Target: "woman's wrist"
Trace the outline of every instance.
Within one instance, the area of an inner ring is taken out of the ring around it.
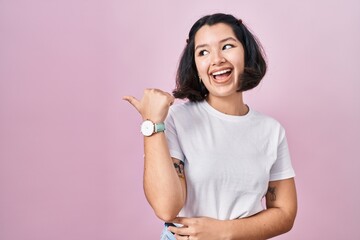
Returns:
[[[232,228],[232,224],[233,220],[224,220],[220,222],[222,231],[220,231],[221,233],[220,239],[225,240],[231,240],[233,239]]]

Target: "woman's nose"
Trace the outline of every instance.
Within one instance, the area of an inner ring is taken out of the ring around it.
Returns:
[[[221,51],[217,51],[213,53],[212,60],[212,64],[214,65],[218,65],[225,62],[226,61]]]

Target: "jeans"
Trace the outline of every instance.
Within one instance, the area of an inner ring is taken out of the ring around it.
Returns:
[[[165,226],[162,232],[160,240],[176,240],[176,239],[173,233],[172,233],[168,230],[167,229],[168,225],[166,223]]]

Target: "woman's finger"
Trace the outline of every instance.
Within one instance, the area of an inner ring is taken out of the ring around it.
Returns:
[[[123,100],[129,101],[128,102],[132,105],[139,111],[140,111],[140,103],[135,97],[131,96],[125,96],[124,95]]]
[[[170,226],[169,225],[168,230],[178,235],[189,235],[189,229],[186,227],[176,227]]]
[[[191,218],[181,217],[177,217],[170,222],[175,223],[181,224],[187,226],[188,226],[189,222],[190,220],[191,222]]]
[[[173,105],[173,104],[175,100],[175,98],[171,95],[169,93],[170,97],[170,106]]]
[[[176,235],[178,234],[175,235],[176,239],[177,240],[187,240],[190,238],[187,236]]]

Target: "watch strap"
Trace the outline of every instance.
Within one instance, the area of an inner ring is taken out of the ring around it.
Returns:
[[[165,130],[165,124],[163,123],[155,123],[154,126],[154,133],[160,132],[164,132]]]

